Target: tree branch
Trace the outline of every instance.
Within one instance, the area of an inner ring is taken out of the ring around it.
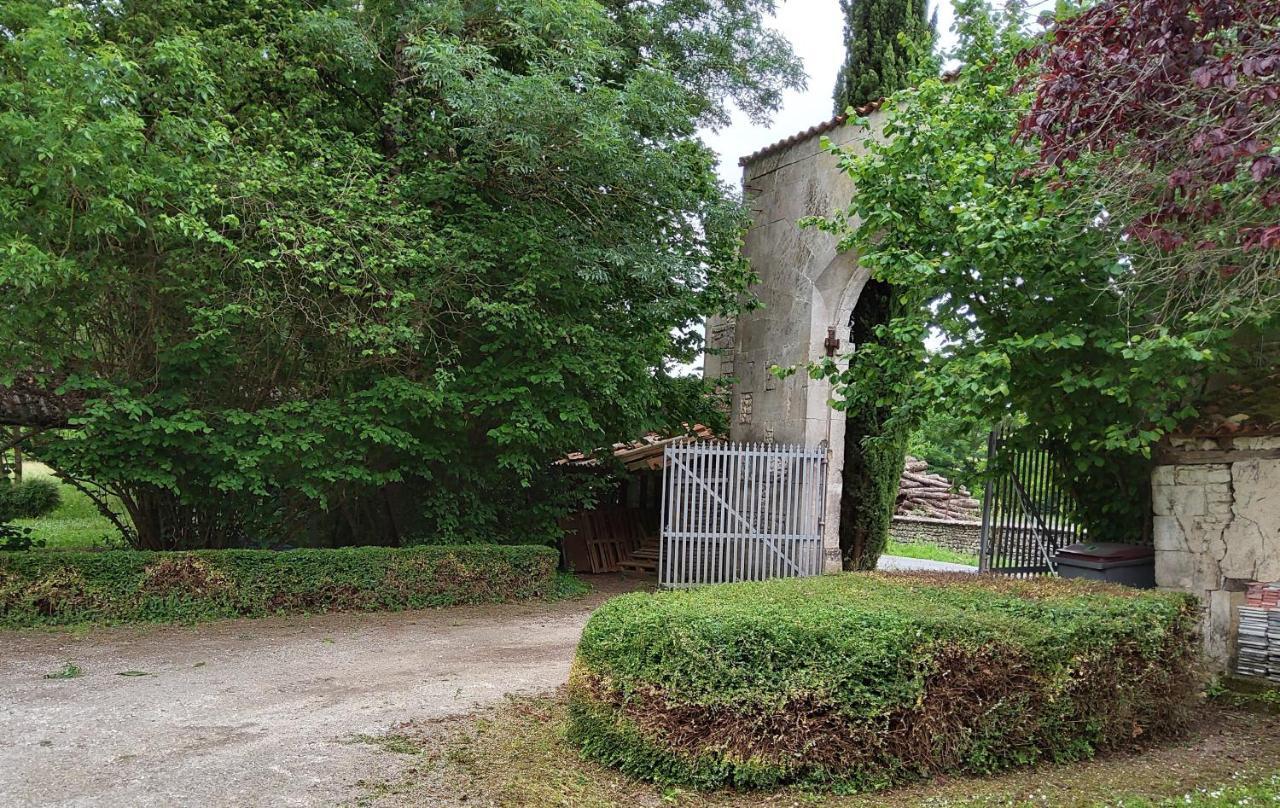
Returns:
[[[37,435],[47,431],[48,427],[36,427],[24,433],[19,432],[16,437],[11,438],[5,443],[0,446],[0,454],[7,452],[27,440]]]
[[[123,523],[118,516],[101,496],[90,489],[86,483],[58,469],[52,469],[56,477],[79,491],[91,500],[101,515],[112,523],[122,537],[132,546],[136,546],[136,535],[134,531]]]

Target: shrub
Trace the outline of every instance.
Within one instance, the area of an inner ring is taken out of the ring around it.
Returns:
[[[1042,760],[1074,760],[1176,730],[1197,687],[1194,599],[1181,594],[1145,592],[1077,581],[996,579],[985,576],[862,574],[709,587],[688,591],[628,595],[610,601],[595,613],[584,630],[570,682],[570,737],[588,757],[640,778],[699,787],[772,787],[791,783],[863,790],[944,772],[983,773]]]
[[[397,610],[557,596],[561,591],[556,572],[558,558],[554,549],[538,546],[465,545],[399,549],[374,547],[276,552],[261,550],[170,552],[111,551],[107,552],[0,552],[0,625],[15,627],[45,624],[194,621],[295,612]]]
[[[26,518],[39,518],[47,515],[56,509],[61,502],[58,487],[54,482],[44,479],[29,479],[19,483],[0,481],[0,522]]]
[[[0,551],[8,551],[29,550],[44,545],[44,540],[33,540],[31,528],[23,526],[17,526],[4,521],[0,521]]]

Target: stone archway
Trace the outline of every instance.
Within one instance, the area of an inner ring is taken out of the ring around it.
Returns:
[[[823,379],[812,386],[809,401],[823,409],[821,418],[811,409],[809,422],[822,425],[823,432],[812,436],[813,441],[826,440],[831,451],[825,509],[824,544],[828,570],[839,570],[848,556],[854,566],[867,566],[866,559],[874,555],[873,540],[887,530],[884,520],[891,518],[901,466],[905,446],[880,444],[868,450],[861,441],[868,434],[879,434],[883,413],[856,411],[851,419],[848,413],[829,407],[834,394],[831,384]],[[816,349],[811,359],[819,359],[830,327],[840,343],[837,363],[845,367],[854,344],[870,339],[875,326],[887,320],[892,297],[891,287],[871,279],[869,272],[859,266],[855,252],[834,255],[814,280],[810,343]]]
[[[828,329],[833,328],[841,344],[837,352],[837,363],[843,365],[846,360],[841,357],[848,351],[848,322],[869,279],[869,272],[859,267],[855,253],[843,253],[834,256],[814,281],[810,343],[819,350],[828,336]],[[832,385],[825,380],[813,381],[811,400],[822,408],[824,434],[815,436],[815,440],[827,440],[830,457],[824,513],[824,548],[827,571],[840,571],[842,564],[840,537],[841,511],[845,474],[845,413],[832,408],[829,403],[833,395]]]

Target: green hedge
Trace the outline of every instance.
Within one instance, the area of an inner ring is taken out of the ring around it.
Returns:
[[[546,597],[557,594],[557,552],[544,546],[465,545],[399,549],[375,547],[293,551],[227,550],[180,552],[0,552],[0,625],[13,627],[47,624],[192,621],[301,612],[396,610]]]
[[[863,790],[944,773],[984,773],[1043,760],[1073,760],[1176,730],[1198,688],[1194,599],[1180,594],[1145,592],[1077,581],[996,579],[985,576],[856,574],[622,596],[600,607],[584,630],[570,683],[570,737],[588,757],[644,779],[698,787],[767,788],[791,783]]]

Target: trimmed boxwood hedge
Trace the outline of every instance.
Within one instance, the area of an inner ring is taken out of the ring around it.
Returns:
[[[1199,687],[1194,599],[1186,595],[1140,591],[1087,582],[1050,579],[1027,581],[969,575],[855,574],[730,585],[616,598],[597,610],[584,630],[569,686],[570,737],[588,757],[642,779],[698,787],[768,788],[792,783],[861,791],[947,772],[986,773],[1042,760],[1069,761],[1178,730]]]
[[[398,610],[545,597],[556,595],[558,555],[545,546],[468,545],[391,548],[300,549],[282,552],[259,550],[222,550],[179,552],[0,552],[0,625],[11,627],[76,623],[183,622],[301,612]]]

